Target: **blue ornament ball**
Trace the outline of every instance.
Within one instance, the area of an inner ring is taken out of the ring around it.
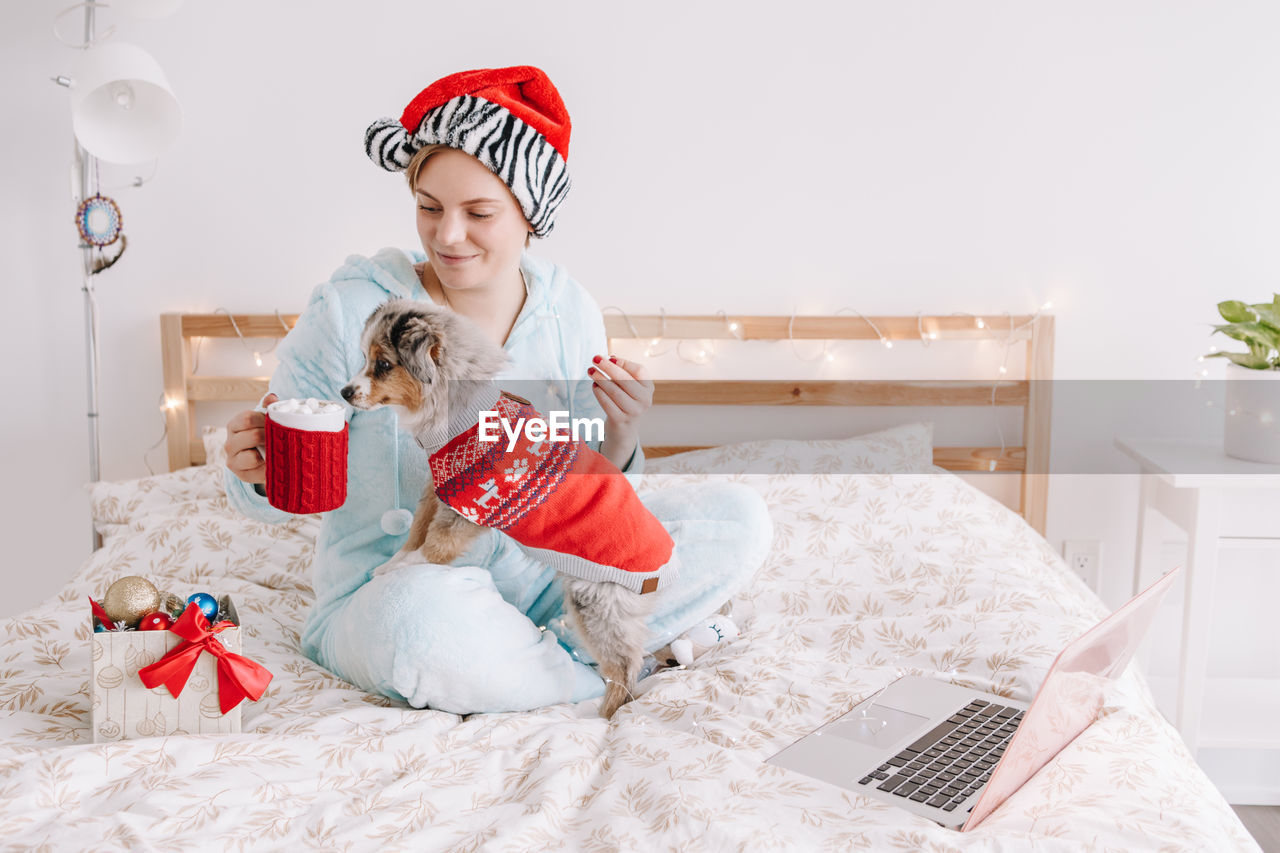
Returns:
[[[201,592],[193,594],[187,598],[188,604],[193,603],[197,604],[204,615],[208,620],[212,621],[216,618],[218,611],[218,605],[216,600],[210,594]]]

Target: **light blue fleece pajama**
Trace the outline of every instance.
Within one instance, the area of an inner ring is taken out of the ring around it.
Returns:
[[[383,532],[383,515],[392,509],[414,510],[428,477],[427,454],[398,426],[392,409],[361,412],[349,409],[349,488],[344,506],[323,516],[312,575],[316,598],[302,635],[303,653],[349,682],[415,706],[465,713],[523,710],[600,696],[605,685],[589,665],[589,655],[563,627],[562,591],[553,570],[526,555],[513,540],[498,531],[484,530],[468,551],[448,566],[413,562],[374,578],[371,572],[396,554],[408,535]],[[761,496],[744,485],[717,483],[673,489],[645,498],[645,504],[672,534],[681,563],[680,579],[670,588],[653,594],[650,652],[666,644],[741,590],[764,560],[772,538],[772,524]],[[429,300],[412,265],[425,261],[424,255],[386,248],[370,258],[354,256],[313,293],[295,328],[278,347],[279,365],[269,385],[278,396],[342,400],[338,391],[364,367],[358,339],[366,319],[379,304],[396,296]],[[529,294],[504,347],[513,363],[500,377],[542,411],[569,410],[571,418],[603,416],[585,372],[593,355],[608,352],[602,318],[596,303],[563,269],[525,253],[520,262]],[[228,500],[245,515],[269,523],[289,518],[227,470],[224,475]],[[633,476],[643,469],[643,456],[638,448],[623,472]]]

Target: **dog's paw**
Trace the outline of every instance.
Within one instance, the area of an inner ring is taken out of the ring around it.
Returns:
[[[398,552],[391,560],[375,568],[372,572],[371,577],[378,577],[394,571],[404,566],[407,562],[407,556],[406,552]]]

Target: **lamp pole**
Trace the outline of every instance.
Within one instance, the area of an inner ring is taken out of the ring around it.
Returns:
[[[73,127],[75,136],[72,195],[77,195],[77,220],[83,264],[82,279],[86,351],[90,481],[101,480],[98,393],[99,326],[94,277],[118,261],[128,244],[120,230],[119,210],[113,201],[99,195],[98,166],[103,157],[111,162],[136,162],[156,154],[176,137],[181,115],[167,81],[155,60],[139,47],[123,44],[97,46],[96,12],[101,0],[86,0],[59,13],[55,19],[55,36],[67,44],[57,30],[57,20],[81,7],[84,11],[84,39],[80,45],[68,45],[85,51],[75,80],[62,74],[51,79],[58,85],[78,90],[72,96]],[[100,249],[118,240],[121,244],[113,257],[105,258]],[[93,550],[100,548],[103,540],[91,527]],[[103,37],[110,36],[115,28],[109,27]],[[140,100],[142,109],[134,109],[136,100]]]
[[[83,263],[82,287],[86,333],[87,391],[89,446],[89,473],[91,483],[100,480],[100,450],[97,361],[98,357],[98,328],[96,298],[94,287],[93,247],[82,241],[80,245]],[[86,151],[76,139],[75,146],[80,194],[79,203],[90,197],[92,178],[96,170],[96,159]],[[84,28],[84,43],[87,50],[96,36],[95,0],[88,0],[84,4],[85,15]],[[91,521],[91,542],[94,552],[102,546],[102,537]]]
[[[90,482],[97,482],[100,478],[100,450],[97,361],[98,355],[98,330],[96,296],[94,291],[92,246],[81,243],[83,264],[82,287],[86,336],[87,387],[87,412],[89,439],[89,472]],[[90,178],[94,159],[77,143],[77,164],[79,172],[81,193],[80,201],[90,197]],[[93,550],[101,548],[101,536],[91,524]]]

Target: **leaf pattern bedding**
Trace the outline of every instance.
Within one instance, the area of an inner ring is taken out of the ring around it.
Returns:
[[[904,673],[924,674],[1027,700],[1060,647],[1106,611],[1021,517],[929,462],[928,431],[907,428],[844,442],[759,442],[650,462],[640,492],[684,481],[729,476],[763,492],[775,518],[775,548],[749,589],[735,601],[743,636],[708,653],[687,670],[664,670],[642,682],[639,696],[608,723],[595,716],[595,701],[525,713],[460,716],[403,707],[352,688],[298,653],[298,633],[310,602],[308,575],[318,517],[302,517],[277,527],[248,521],[227,507],[215,453],[209,466],[93,488],[93,510],[107,541],[54,599],[0,625],[0,849],[38,849],[615,850],[1257,850],[1245,830],[1156,710],[1140,677],[1126,674],[1098,720],[973,833],[958,834],[891,807],[763,763],[764,759]],[[123,574],[140,574],[181,594],[212,588],[236,597],[246,652],[276,675],[262,701],[244,706],[242,735],[153,738],[93,746],[90,731],[87,597]],[[852,457],[864,474],[841,474]]]

